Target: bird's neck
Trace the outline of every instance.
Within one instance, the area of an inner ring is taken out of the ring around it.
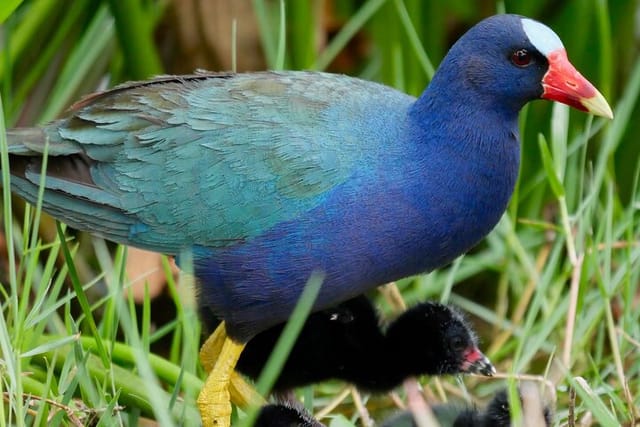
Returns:
[[[411,119],[418,123],[423,123],[429,129],[437,128],[447,124],[449,132],[454,133],[501,132],[513,132],[517,134],[518,120],[518,114],[523,105],[522,101],[516,99],[510,100],[495,96],[489,91],[483,90],[475,84],[469,82],[460,70],[445,72],[438,72],[429,86],[416,101],[409,112]],[[451,67],[450,64],[443,64],[443,67]]]
[[[517,111],[508,112],[503,109],[486,109],[471,97],[444,100],[441,93],[427,91],[412,107],[409,112],[407,129],[412,135],[405,140],[412,140],[407,167],[403,174],[415,176],[411,188],[405,188],[416,211],[421,212],[424,220],[412,223],[415,228],[421,222],[423,238],[417,240],[415,269],[429,270],[449,262],[475,245],[493,229],[505,210],[514,188],[519,168],[519,146],[517,122]],[[430,254],[429,259],[420,258],[418,254]]]
[[[498,180],[494,184],[512,186],[515,182],[519,165],[519,145],[518,114],[522,106],[519,102],[506,103],[466,81],[462,76],[457,76],[452,80],[443,81],[442,73],[438,73],[425,92],[417,99],[408,112],[409,127],[418,148],[432,154],[435,158],[426,158],[430,162],[436,160],[449,160],[454,169],[446,171],[447,176],[456,170],[461,173],[475,171],[478,185],[488,179]],[[427,165],[423,165],[428,169],[433,169]]]

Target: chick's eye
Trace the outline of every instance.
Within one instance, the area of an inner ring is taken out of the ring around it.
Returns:
[[[519,67],[524,67],[528,66],[531,62],[531,54],[525,49],[519,49],[514,52],[511,57],[512,63]]]
[[[464,350],[465,346],[464,340],[460,337],[454,337],[451,342],[453,349],[459,351]]]

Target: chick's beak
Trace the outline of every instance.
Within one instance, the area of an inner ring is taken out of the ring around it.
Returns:
[[[464,361],[462,368],[462,372],[471,373],[487,376],[493,376],[496,372],[495,368],[487,357],[480,351],[476,348],[472,348],[465,354]]]
[[[611,119],[613,118],[613,113],[609,105],[601,93],[586,79],[579,73],[569,61],[565,49],[559,49],[549,53],[548,58],[549,68],[542,80],[543,91],[542,98],[557,101],[568,105],[583,111]]]

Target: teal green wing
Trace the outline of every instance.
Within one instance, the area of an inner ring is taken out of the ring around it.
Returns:
[[[47,173],[45,208],[70,225],[100,233],[109,239],[173,254],[195,243],[210,247],[222,246],[256,236],[279,223],[289,221],[319,205],[328,194],[347,180],[364,160],[371,161],[370,150],[385,139],[383,135],[371,135],[371,127],[365,123],[372,93],[409,105],[409,98],[383,86],[347,77],[321,73],[289,73],[216,74],[161,78],[148,82],[123,86],[89,97],[76,105],[66,118],[52,123],[37,135],[31,130],[10,134],[10,152],[27,160],[12,162],[12,174],[17,178],[14,187],[28,199],[33,200],[33,185],[40,181],[40,163],[32,160],[43,152],[43,140],[49,140],[50,166]]]

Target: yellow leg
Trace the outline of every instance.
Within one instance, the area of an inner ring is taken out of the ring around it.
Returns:
[[[207,340],[203,346],[200,353],[202,363],[205,369],[212,368],[198,397],[197,402],[204,427],[230,427],[231,406],[229,388],[231,379],[234,375],[234,368],[245,345],[237,343],[227,337],[223,322]]]
[[[225,326],[224,322],[221,322],[219,326],[215,330],[207,339],[202,346],[199,355],[202,365],[206,372],[210,372],[214,367],[219,356],[224,343],[227,338]]]

